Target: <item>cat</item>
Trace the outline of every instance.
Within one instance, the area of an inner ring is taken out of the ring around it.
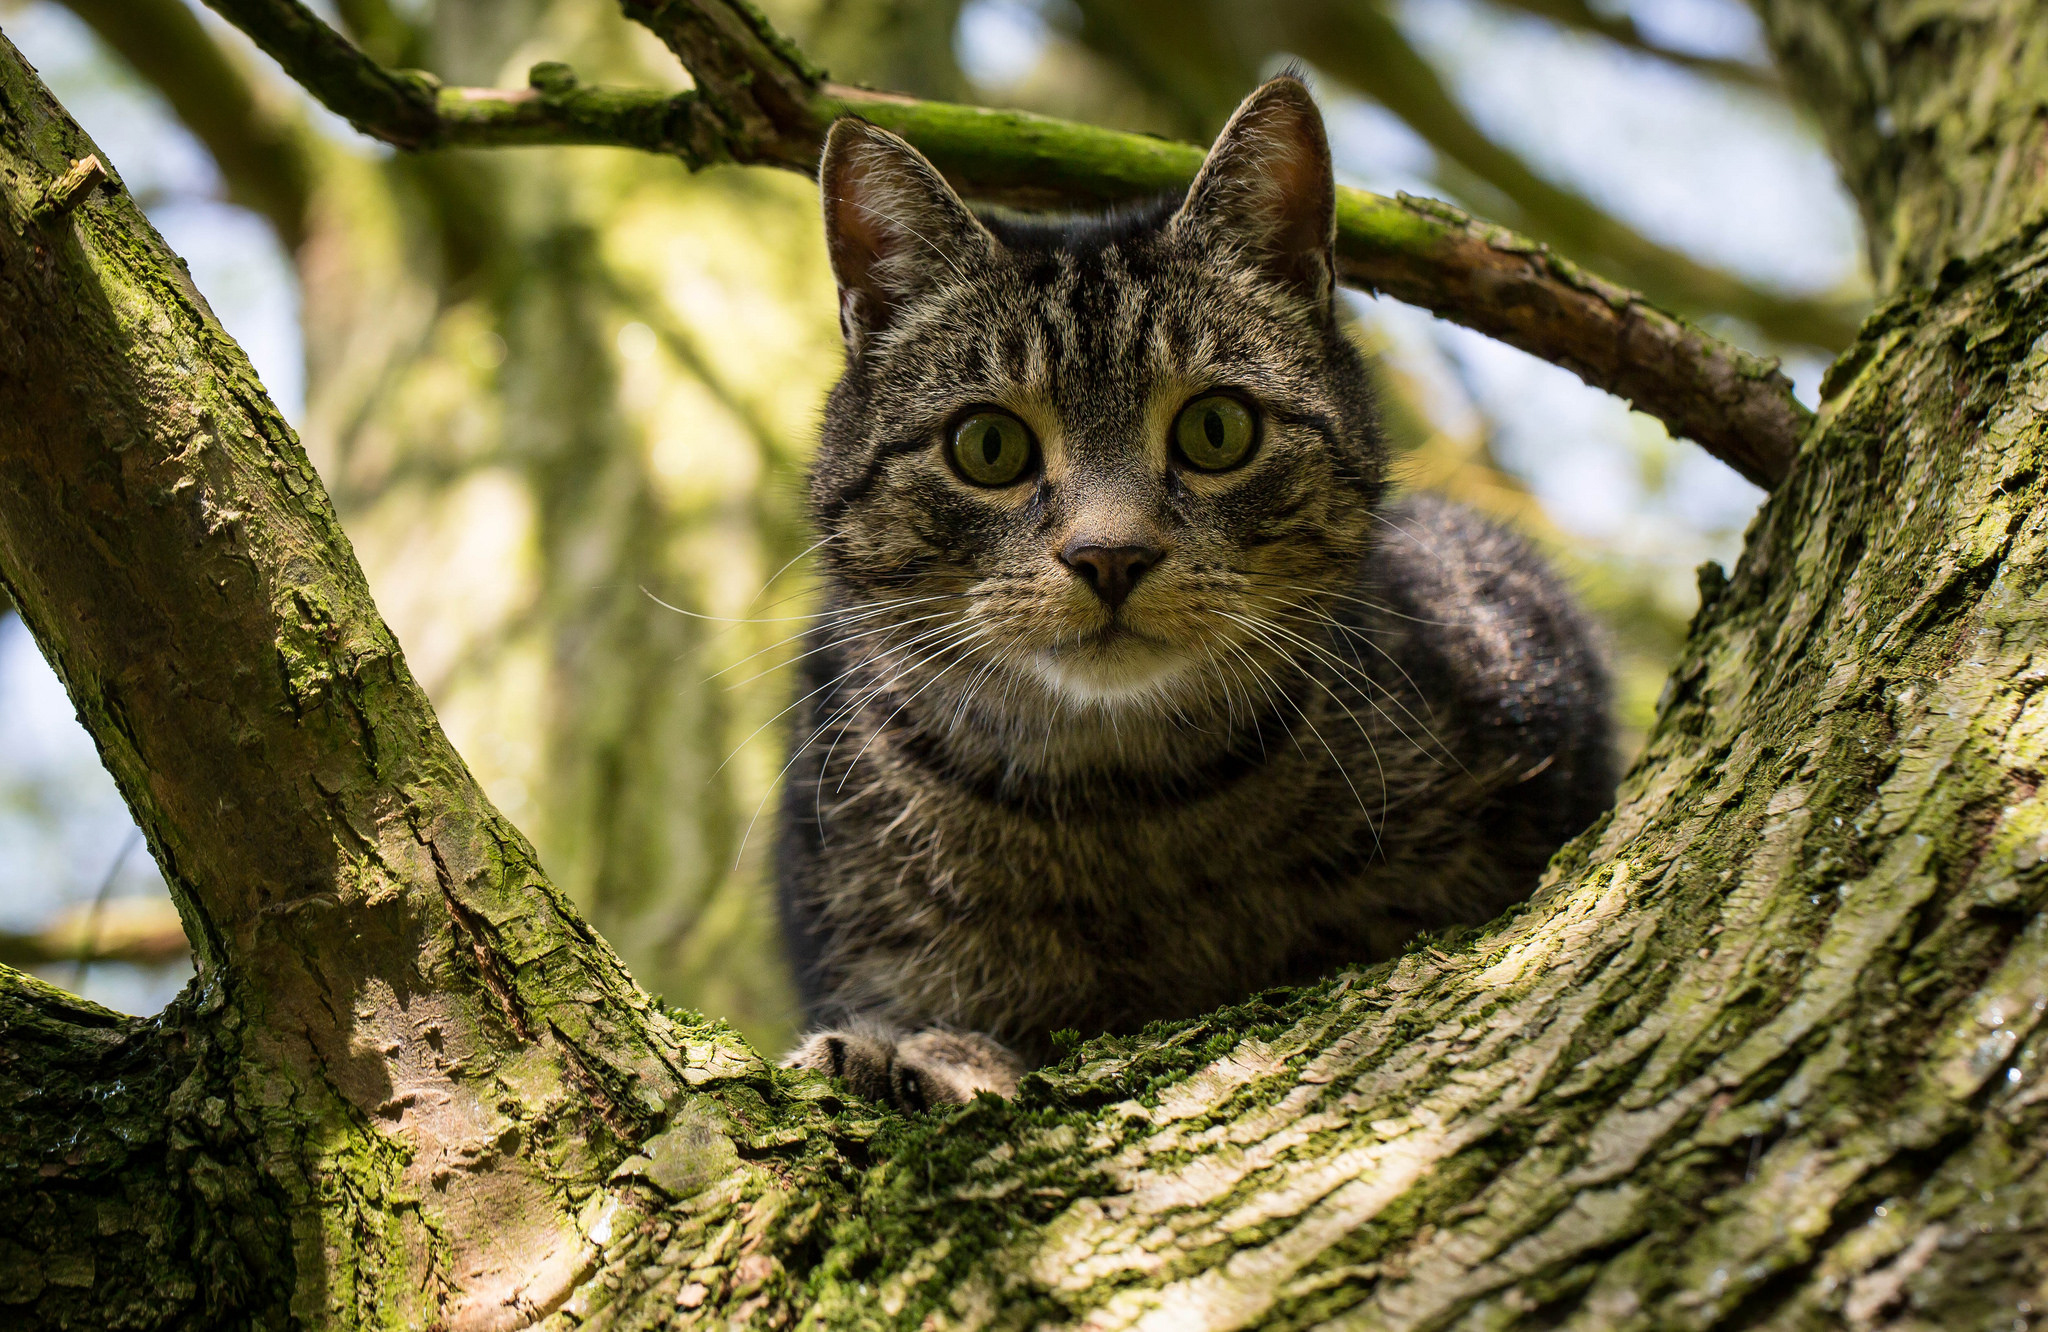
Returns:
[[[1047,220],[972,211],[908,142],[854,117],[833,124],[821,160],[821,190],[847,355],[809,482],[826,594],[808,649],[777,846],[780,919],[812,1032],[784,1063],[844,1077],[857,1094],[906,1109],[1013,1092],[1023,1070],[1052,1056],[1054,1031],[1126,1032],[1391,954],[1422,929],[1486,920],[1530,891],[1554,850],[1606,807],[1612,786],[1606,682],[1587,623],[1528,547],[1457,506],[1421,495],[1393,500],[1367,373],[1336,307],[1333,169],[1319,111],[1304,84],[1284,75],[1255,90],[1225,127],[1185,197],[1100,216]]]

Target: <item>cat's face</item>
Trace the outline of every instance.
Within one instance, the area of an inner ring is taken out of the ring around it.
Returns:
[[[1319,120],[1300,85],[1278,80],[1246,102],[1179,210],[1061,227],[974,219],[911,148],[871,127],[841,123],[822,171],[849,353],[812,482],[824,558],[841,590],[856,657],[874,655],[908,678],[1032,686],[1083,707],[1185,711],[1194,699],[1252,692],[1276,656],[1293,656],[1314,627],[1306,609],[1350,580],[1369,537],[1382,460],[1361,364],[1337,326],[1331,304],[1331,184]]]

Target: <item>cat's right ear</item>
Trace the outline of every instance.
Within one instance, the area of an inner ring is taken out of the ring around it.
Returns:
[[[1306,298],[1317,311],[1329,311],[1334,287],[1335,190],[1330,150],[1321,115],[1307,87],[1293,74],[1282,74],[1248,95],[1220,134],[1178,213],[1169,224],[1170,232],[1217,252],[1249,261],[1257,271]]]
[[[830,126],[819,171],[829,256],[839,288],[842,329],[849,351],[857,355],[868,341],[890,326],[908,304],[948,282],[964,280],[971,268],[993,252],[996,242],[927,159],[903,139],[859,118],[845,117]]]

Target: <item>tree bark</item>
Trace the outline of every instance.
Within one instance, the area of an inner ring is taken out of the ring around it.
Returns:
[[[406,672],[297,445],[128,200],[100,194],[66,217],[27,221],[48,183],[92,148],[0,46],[0,567],[152,839],[203,960],[196,990],[156,1022],[120,1021],[0,971],[0,1194],[9,1218],[0,1285],[23,1324],[449,1326],[1139,1327],[2016,1328],[2048,1297],[2048,805],[2038,789],[2048,758],[2048,508],[2048,176],[2039,111],[2043,6],[2016,0],[1947,7],[1781,0],[1766,11],[1790,83],[1817,101],[1874,233],[1888,298],[1824,384],[1824,407],[1729,580],[1714,574],[1649,745],[1610,815],[1563,852],[1533,901],[1490,927],[1422,941],[1396,961],[1129,1038],[1092,1041],[1003,1101],[912,1120],[872,1113],[816,1078],[776,1074],[724,1030],[645,1000],[474,787]]]
[[[146,834],[192,937],[202,974],[190,995],[153,1024],[108,1020],[74,1033],[27,979],[7,972],[6,1196],[31,1208],[11,1235],[9,1297],[34,1289],[27,1312],[57,1323],[96,1307],[94,1281],[143,1273],[164,1299],[152,1316],[210,1326],[225,1319],[496,1327],[563,1300],[582,1261],[578,1213],[628,1144],[643,1141],[688,1086],[720,1069],[760,1069],[753,1055],[686,1032],[658,1011],[540,873],[526,841],[494,812],[446,741],[380,618],[306,456],[169,252],[118,188],[56,215],[42,206],[49,182],[94,150],[8,45],[0,45],[0,557],[15,604],[58,671]],[[97,1098],[140,1101],[135,1113],[197,1143],[175,1189],[128,1171],[128,1124],[82,1110]],[[102,1192],[181,1208],[180,1219],[136,1232],[94,1213]],[[129,1057],[147,1066],[187,1057],[195,1073],[140,1086],[123,1071]],[[48,1016],[55,1033],[36,1046],[11,1037]]]

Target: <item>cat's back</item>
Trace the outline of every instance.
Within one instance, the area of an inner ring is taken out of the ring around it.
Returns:
[[[1502,858],[1514,865],[1514,877],[1534,877],[1560,843],[1588,826],[1611,800],[1615,777],[1608,683],[1595,630],[1563,582],[1528,542],[1455,502],[1430,494],[1409,494],[1386,506],[1378,537],[1360,572],[1361,598],[1375,605],[1389,631],[1383,638],[1399,675],[1427,702],[1435,728],[1459,761],[1493,788]]]

